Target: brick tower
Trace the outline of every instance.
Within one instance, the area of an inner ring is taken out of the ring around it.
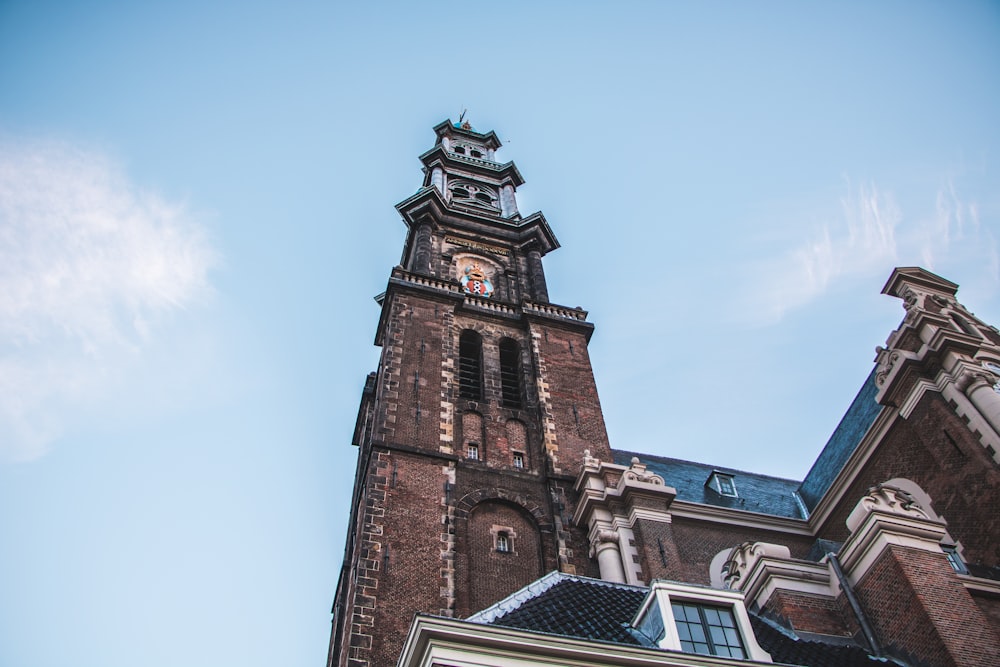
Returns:
[[[328,665],[387,667],[395,664],[411,620],[417,612],[464,618],[552,571],[599,576],[585,530],[570,526],[578,503],[574,484],[587,455],[606,461],[612,458],[587,349],[593,329],[582,310],[550,304],[541,259],[560,246],[542,213],[519,214],[515,190],[524,182],[515,164],[496,161],[500,143],[494,132],[480,133],[467,124],[447,121],[435,126],[436,144],[420,157],[424,171],[423,187],[396,207],[408,229],[400,265],[392,270],[381,304],[375,343],[382,348],[379,366],[365,384],[353,442],[359,449],[350,528],[336,596]]]

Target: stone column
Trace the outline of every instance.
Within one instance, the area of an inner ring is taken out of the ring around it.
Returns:
[[[623,567],[617,533],[611,530],[599,530],[592,541],[592,549],[597,558],[602,580],[618,583],[626,583],[624,567]]]
[[[981,370],[964,370],[958,380],[958,388],[964,392],[982,416],[995,431],[1000,435],[1000,394],[994,388],[998,379],[991,373],[983,369]]]
[[[508,183],[501,187],[500,198],[501,208],[503,217],[510,218],[518,213],[515,194],[513,186]]]
[[[528,251],[528,262],[529,274],[532,286],[532,295],[534,299],[539,302],[546,303],[549,301],[544,275],[541,258],[541,252],[537,248],[533,248]]]
[[[415,273],[430,275],[431,241],[431,224],[422,221],[418,226],[415,233],[415,247],[411,269]]]
[[[444,171],[439,167],[434,167],[432,171],[431,185],[437,188],[439,192],[443,195],[445,190],[444,177]]]

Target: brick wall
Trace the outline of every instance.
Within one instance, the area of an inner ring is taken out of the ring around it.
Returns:
[[[906,478],[916,483],[932,498],[934,511],[946,520],[949,533],[963,544],[965,558],[969,562],[990,566],[1000,564],[1000,546],[994,538],[1000,531],[1000,471],[973,434],[937,392],[928,392],[908,418],[897,420],[875,453],[850,487],[838,506],[818,531],[818,537],[839,541],[847,539],[846,517],[870,487],[893,478]]]
[[[1000,653],[1000,641],[987,618],[962,585],[942,554],[894,545],[887,548],[855,587],[860,602],[867,614],[877,636],[885,647],[901,652],[904,646],[906,653],[927,664],[945,667],[993,667]]]
[[[532,323],[531,330],[540,386],[539,392],[547,447],[554,454],[559,472],[574,476],[581,470],[584,450],[590,449],[591,455],[603,460],[612,460],[611,452],[589,356],[586,337],[583,332]]]
[[[853,636],[853,630],[846,621],[836,599],[792,591],[779,590],[772,594],[764,608],[765,612],[776,614],[787,620],[795,630],[838,636]]]
[[[668,565],[663,567],[656,541],[644,532],[641,536],[637,533],[637,543],[641,540],[640,553],[644,555],[644,571],[650,573],[651,578],[668,578],[706,585],[710,584],[710,565],[712,560],[720,551],[734,547],[744,542],[764,542],[787,545],[793,558],[805,558],[814,540],[807,536],[797,536],[738,525],[714,523],[674,516],[671,524],[656,524],[644,521],[643,530],[648,523],[656,526],[657,534],[666,545],[671,537],[676,547],[676,562],[668,558]]]

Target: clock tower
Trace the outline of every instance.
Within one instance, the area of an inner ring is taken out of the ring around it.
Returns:
[[[413,615],[418,612],[461,618],[487,607],[553,570],[598,576],[586,530],[571,525],[578,499],[573,485],[587,457],[612,458],[587,348],[593,329],[583,310],[550,303],[542,258],[560,246],[542,213],[520,214],[516,191],[524,181],[515,164],[497,160],[501,144],[495,133],[448,121],[435,126],[436,143],[422,156],[423,187],[396,207],[408,231],[400,264],[391,270],[386,291],[376,299],[382,307],[374,341],[382,350],[378,369],[366,379],[353,440],[358,458],[348,538],[336,595],[328,665],[387,667],[395,664]]]

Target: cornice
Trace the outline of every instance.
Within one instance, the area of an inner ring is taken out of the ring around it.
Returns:
[[[893,513],[876,509],[869,512],[841,548],[838,557],[852,584],[857,584],[864,576],[882,553],[892,545],[932,552],[942,553],[939,544],[946,533],[943,522]]]
[[[957,576],[963,585],[970,593],[992,597],[1000,598],[1000,581],[990,580],[966,574],[958,574]]]
[[[446,165],[445,169],[456,168],[465,168],[480,172],[500,183],[508,181],[516,188],[524,184],[525,180],[513,162],[500,163],[485,159],[459,155],[445,149],[442,145],[438,144],[418,157],[427,168],[432,167],[435,161],[441,161]]]
[[[814,532],[807,521],[800,519],[794,519],[735,509],[719,507],[675,499],[671,506],[671,513],[676,520],[677,517],[723,524],[745,526],[796,535],[814,536]]]
[[[458,283],[407,271],[398,266],[392,270],[386,291],[380,296],[381,313],[376,334],[375,345],[382,345],[386,319],[391,308],[392,298],[399,290],[414,293],[454,304],[456,309],[506,320],[544,321],[572,328],[583,329],[589,341],[595,326],[586,321],[587,311],[554,304],[527,301],[517,304],[465,294]]]

